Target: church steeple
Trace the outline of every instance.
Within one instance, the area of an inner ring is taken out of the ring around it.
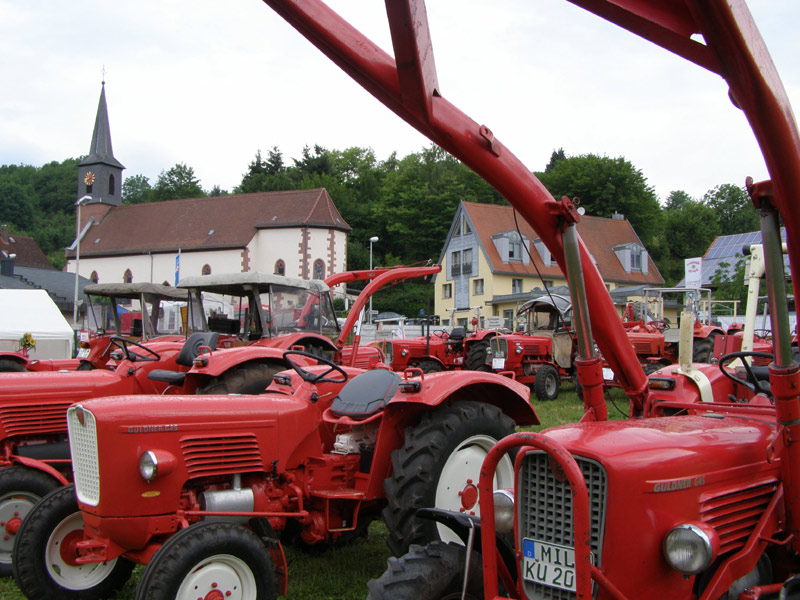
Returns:
[[[122,200],[121,191],[123,165],[113,155],[107,107],[105,93],[105,81],[103,81],[89,155],[78,164],[78,198],[88,195],[93,199],[88,204],[99,203],[113,205],[121,205]]]

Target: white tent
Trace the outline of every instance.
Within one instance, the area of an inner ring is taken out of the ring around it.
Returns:
[[[28,353],[31,359],[48,359],[71,358],[73,354],[73,331],[61,312],[45,290],[32,290],[0,289],[0,350],[9,351],[19,351],[19,339],[26,333],[30,333],[37,345]]]

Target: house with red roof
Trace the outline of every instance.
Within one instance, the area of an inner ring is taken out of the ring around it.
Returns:
[[[513,327],[513,317],[519,304],[541,294],[544,290],[566,285],[566,278],[534,230],[522,218],[515,219],[513,209],[509,206],[460,202],[439,259],[443,271],[435,277],[435,313],[452,325],[468,325],[479,306],[481,317],[501,316],[508,327]],[[609,290],[631,286],[659,287],[664,285],[664,280],[630,223],[621,214],[609,219],[584,215],[576,227]]]

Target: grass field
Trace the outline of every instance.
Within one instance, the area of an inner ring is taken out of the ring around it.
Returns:
[[[347,546],[332,548],[323,552],[309,553],[293,548],[285,548],[289,570],[289,589],[288,598],[292,600],[363,600],[366,596],[366,584],[370,579],[380,576],[386,567],[386,561],[390,554],[384,540],[387,531],[381,521],[371,524],[368,537],[357,541]],[[555,425],[577,421],[583,413],[582,402],[578,399],[573,386],[565,383],[557,400],[549,402],[533,402],[542,424],[529,430],[537,431]],[[627,398],[618,390],[612,390],[608,397],[609,419],[619,419],[627,416],[628,405]],[[13,579],[0,579],[0,600],[25,600]],[[134,598],[136,585],[143,567],[138,567],[129,583],[115,598],[119,600],[129,600]]]

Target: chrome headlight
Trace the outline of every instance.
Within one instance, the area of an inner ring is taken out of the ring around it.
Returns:
[[[140,456],[139,463],[139,471],[142,478],[149,483],[155,478],[158,472],[158,460],[156,454],[152,451],[146,451]]]
[[[513,494],[510,490],[500,489],[493,492],[495,522],[495,528],[498,533],[507,534],[513,532],[514,522],[514,498]]]
[[[707,569],[712,562],[719,549],[719,541],[716,533],[711,529],[692,524],[682,524],[672,528],[663,540],[663,551],[667,561],[674,570],[686,575],[695,575]]]

